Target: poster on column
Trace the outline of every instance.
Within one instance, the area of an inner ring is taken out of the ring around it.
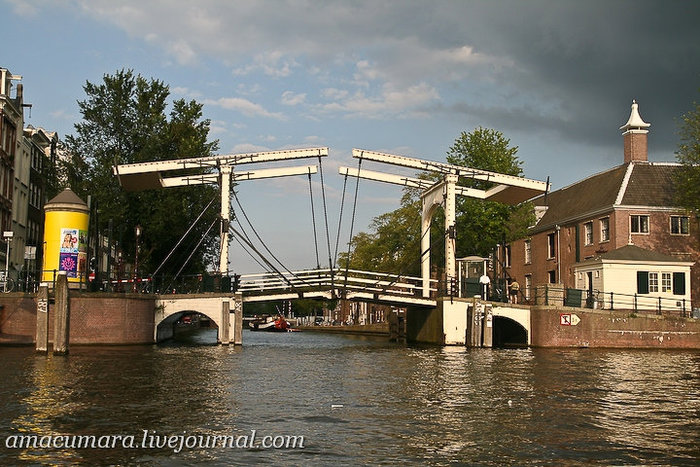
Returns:
[[[61,228],[60,246],[59,271],[65,271],[69,278],[78,278],[85,268],[86,258],[86,231],[72,228]]]

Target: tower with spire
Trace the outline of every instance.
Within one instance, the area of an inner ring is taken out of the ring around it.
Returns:
[[[650,124],[643,121],[639,113],[638,104],[633,100],[630,116],[626,124],[619,128],[623,131],[624,155],[624,163],[635,162],[648,162],[648,156],[647,135]]]

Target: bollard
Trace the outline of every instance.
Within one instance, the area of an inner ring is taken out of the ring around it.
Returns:
[[[48,287],[48,283],[42,282],[37,293],[36,336],[36,352],[47,353],[49,341],[48,336],[48,318],[49,320],[48,311],[49,304]]]
[[[241,296],[237,295],[235,299],[234,318],[234,345],[242,345],[242,339],[243,317],[243,306]]]
[[[230,303],[226,300],[222,300],[221,319],[221,325],[219,331],[219,338],[220,344],[226,345],[230,345]]]
[[[69,327],[70,319],[69,292],[66,271],[60,271],[56,279],[55,292],[54,332],[53,355],[64,355],[68,354],[69,340]]]

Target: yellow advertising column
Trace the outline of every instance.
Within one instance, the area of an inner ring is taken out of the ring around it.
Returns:
[[[89,211],[87,204],[68,188],[48,202],[45,206],[44,245],[44,257],[42,280],[46,282],[53,282],[55,272],[64,271],[67,276],[69,284],[87,280],[87,254]]]

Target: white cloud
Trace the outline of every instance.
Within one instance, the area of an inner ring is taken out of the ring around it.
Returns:
[[[294,106],[299,105],[305,102],[306,98],[306,93],[295,93],[292,91],[285,91],[282,95],[281,102],[285,105]]]
[[[39,10],[36,6],[31,4],[31,2],[20,0],[8,0],[12,7],[13,12],[19,16],[24,17],[30,17],[34,16],[38,14]]]
[[[231,152],[234,154],[243,154],[259,152],[263,152],[270,151],[269,147],[262,146],[251,143],[239,143],[234,146]]]
[[[324,139],[319,136],[313,135],[309,135],[303,138],[305,143],[314,144],[318,144],[322,142],[323,140]]]
[[[351,116],[376,119],[389,117],[393,118],[424,117],[428,108],[440,100],[439,92],[433,87],[425,83],[421,83],[416,85],[398,89],[389,84],[384,85],[377,96],[368,96],[364,91],[359,91],[353,94],[339,92],[332,90],[323,94],[336,100],[317,106],[316,111],[331,113],[346,113]]]
[[[349,95],[349,91],[341,89],[333,88],[327,88],[323,89],[321,93],[322,97],[329,99],[340,100],[346,99]]]
[[[267,143],[272,143],[276,141],[277,141],[277,137],[274,135],[259,135],[259,139]]]
[[[262,86],[257,83],[237,83],[236,90],[239,94],[249,96],[256,95],[260,94],[262,90]]]
[[[222,121],[216,120],[212,120],[210,123],[210,134],[219,135],[228,133],[227,124],[227,123]]]
[[[262,106],[243,98],[233,97],[229,97],[225,98],[220,98],[215,100],[211,99],[204,100],[204,104],[217,106],[227,110],[233,110],[239,112],[248,117],[260,117],[271,118],[280,120],[284,120],[285,116],[282,114],[268,111]]]
[[[279,50],[266,52],[256,55],[251,63],[242,67],[237,68],[232,71],[235,76],[242,76],[250,74],[257,71],[262,71],[265,75],[277,78],[283,78],[289,76],[294,68],[299,65],[291,55],[286,54]]]
[[[200,92],[186,87],[180,86],[175,86],[170,88],[172,94],[185,97],[192,99],[199,99],[202,95]]]

